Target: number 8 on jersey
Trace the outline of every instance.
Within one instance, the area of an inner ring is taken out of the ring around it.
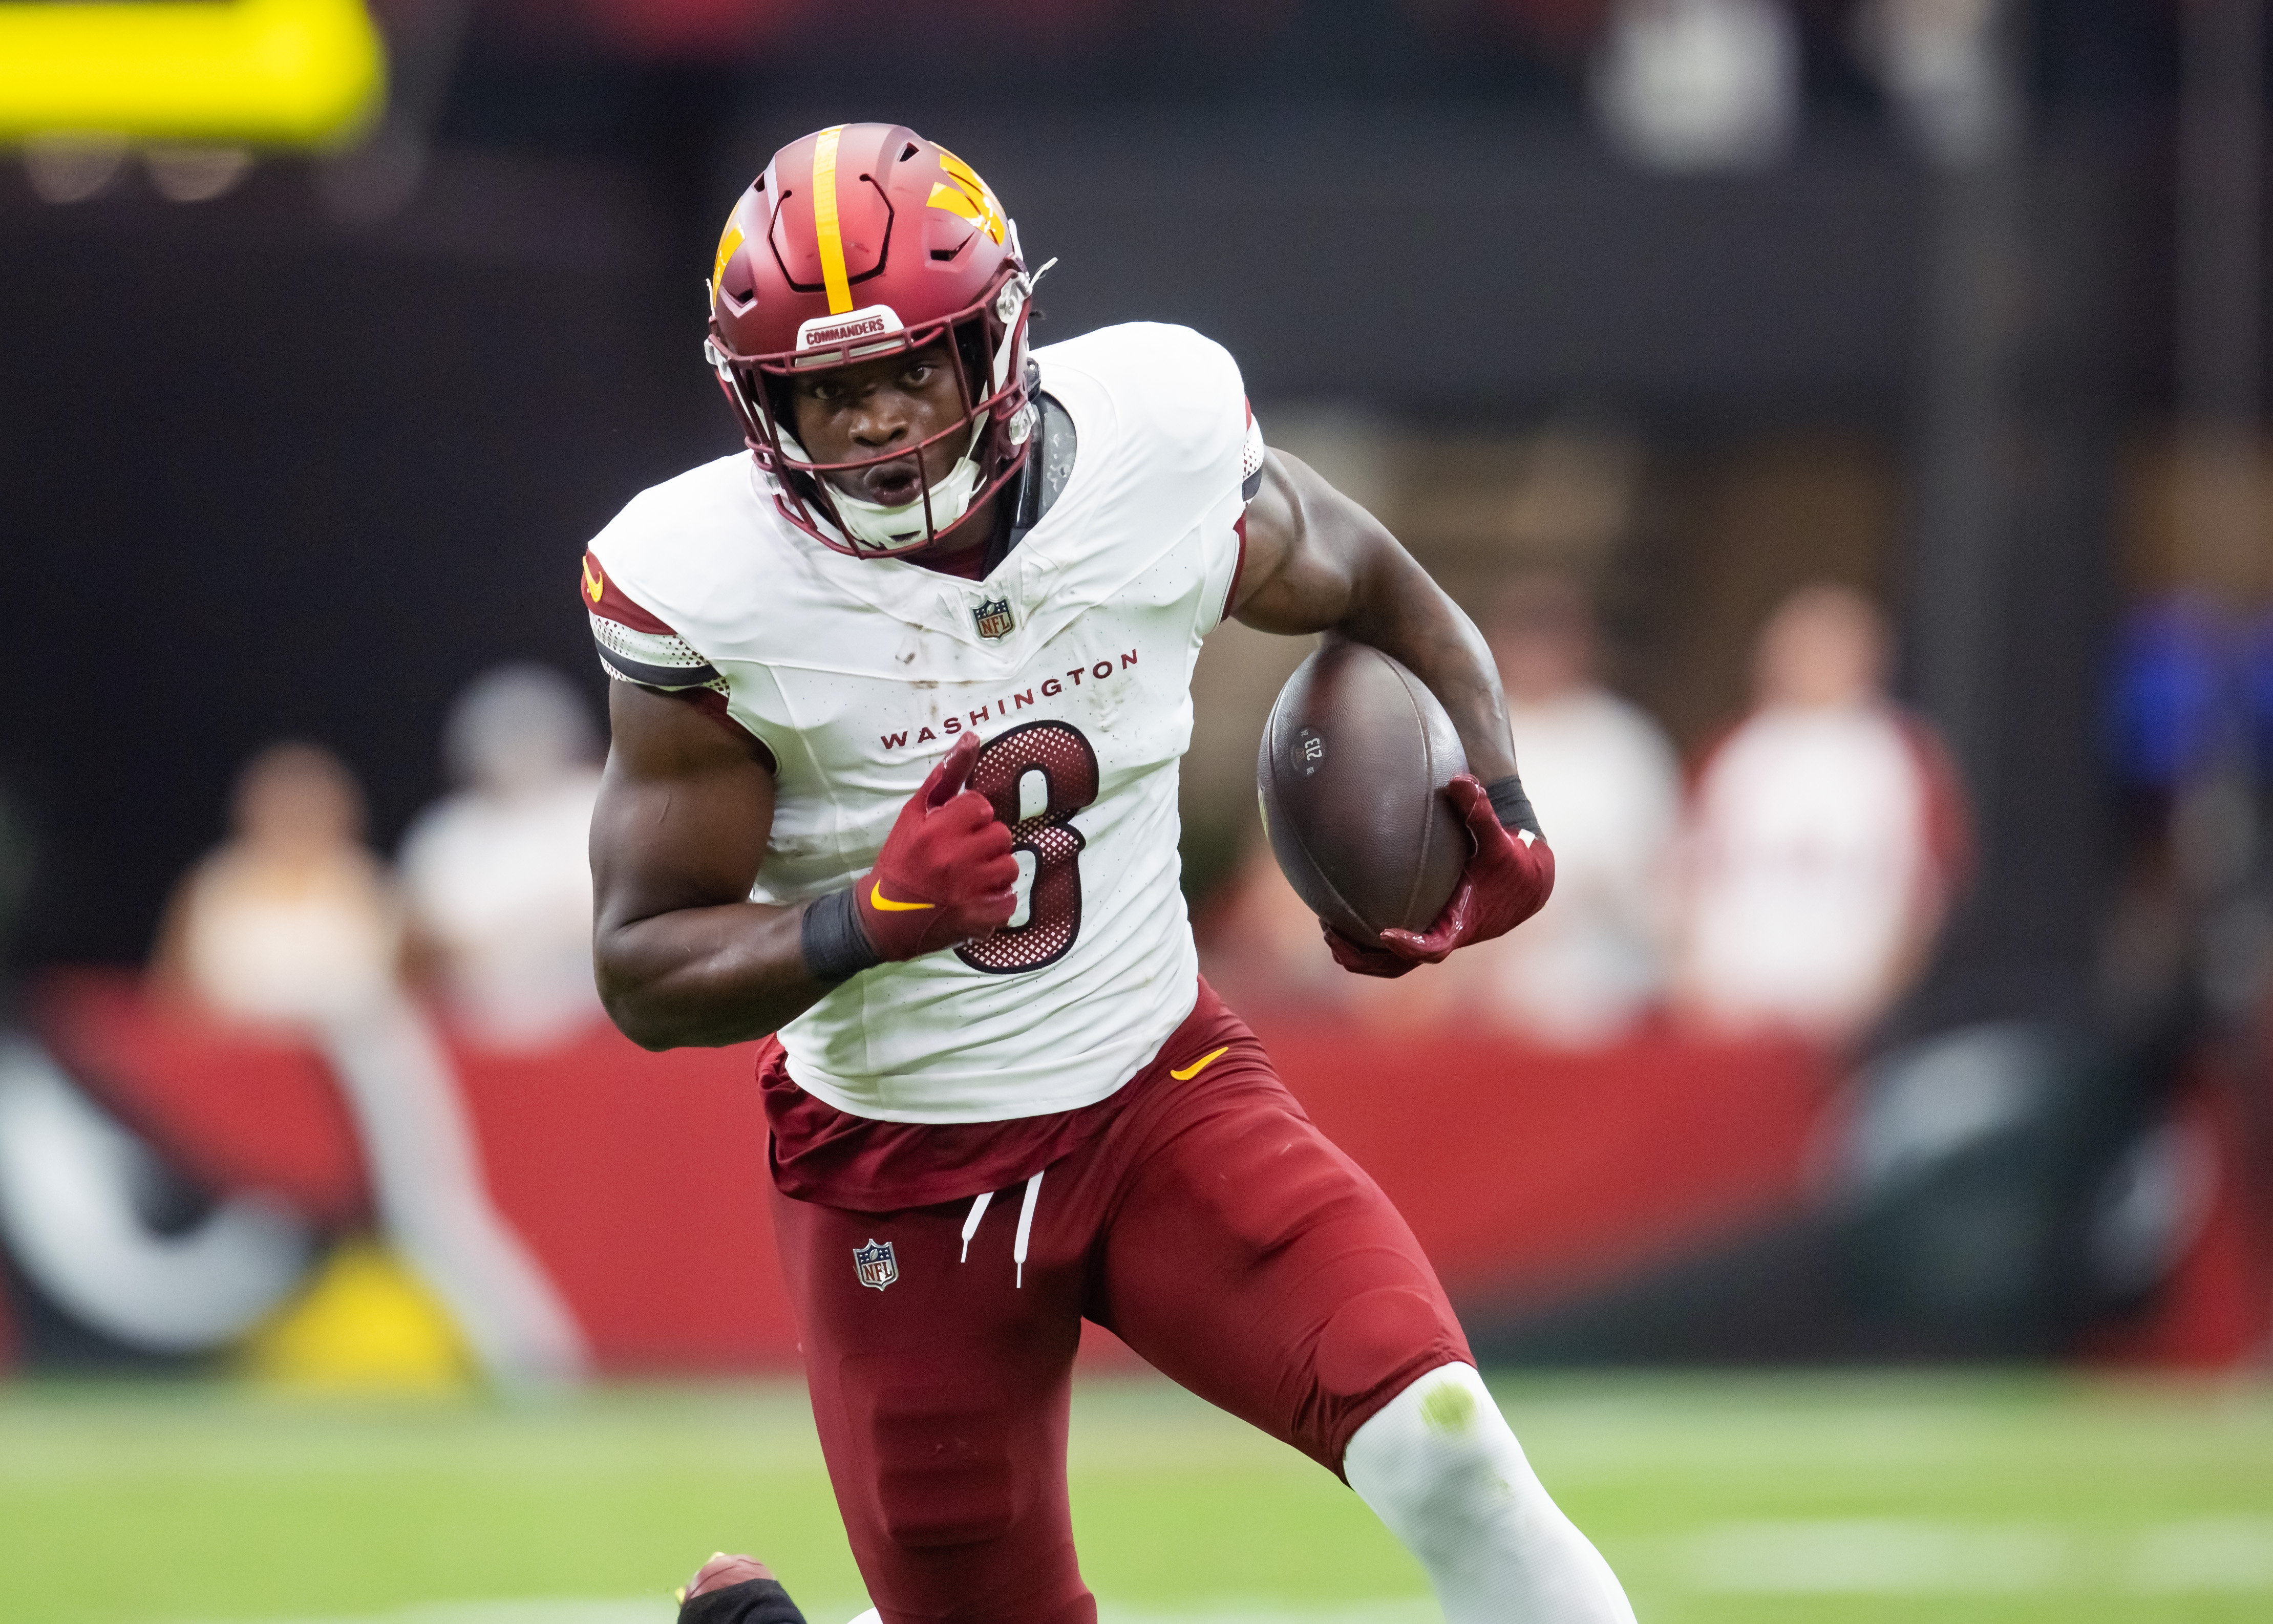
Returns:
[[[1083,905],[1078,857],[1087,842],[1069,819],[1097,799],[1100,771],[1095,752],[1084,733],[1063,721],[1041,721],[1013,728],[986,744],[973,765],[968,787],[987,797],[999,818],[1012,832],[1014,853],[1027,853],[1032,867],[1023,921],[957,947],[957,956],[975,969],[992,973],[1014,973],[1041,969],[1065,955],[1078,937]],[[1036,775],[1040,779],[1042,809],[1029,814],[1025,785]]]

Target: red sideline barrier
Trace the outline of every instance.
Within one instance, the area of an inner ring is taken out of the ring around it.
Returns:
[[[1311,1015],[1271,1018],[1254,1023],[1317,1122],[1372,1172],[1404,1211],[1455,1291],[1480,1284],[1564,1289],[1783,1207],[1795,1196],[1804,1143],[1828,1080],[1820,1060],[1789,1045],[1698,1046],[1654,1034],[1592,1056],[1548,1053],[1504,1041],[1378,1031]],[[793,1365],[796,1342],[773,1255],[766,1201],[763,1124],[746,1048],[649,1055],[604,1027],[545,1053],[505,1054],[453,1044],[497,1201],[549,1268],[608,1370],[725,1369]],[[48,983],[38,1008],[44,1036],[82,1082],[190,1173],[217,1190],[269,1189],[329,1224],[356,1221],[370,1203],[351,1122],[316,1054],[222,1029],[144,998],[131,976],[75,972]]]
[[[1319,1013],[1262,1010],[1250,1018],[1315,1120],[1372,1173],[1403,1211],[1456,1295],[1561,1297],[1790,1210],[1799,1199],[1806,1148],[1833,1079],[1828,1065],[1810,1051],[1772,1044],[1702,1045],[1661,1030],[1591,1055],[1538,1051],[1503,1038],[1384,1030]],[[529,1055],[452,1045],[497,1202],[541,1258],[576,1313],[603,1368],[620,1372],[784,1368],[796,1364],[795,1337],[771,1247],[761,1112],[751,1079],[751,1048],[649,1055],[600,1026],[567,1045]],[[145,997],[132,975],[86,972],[52,977],[34,1005],[42,1036],[81,1082],[192,1177],[217,1191],[270,1190],[326,1226],[366,1222],[370,1196],[351,1121],[318,1054],[213,1025]],[[2188,1110],[2217,1143],[2224,1173],[2211,1220],[2170,1287],[2134,1321],[2100,1328],[2083,1351],[2103,1361],[2206,1366],[2232,1363],[2267,1335],[2268,1260],[2251,1233],[2240,1126],[2228,1089],[2190,1089]],[[1112,1337],[1093,1332],[1084,1350],[1126,1361]]]
[[[1482,1286],[1559,1291],[1735,1229],[1792,1204],[1798,1195],[1806,1144],[1833,1074],[1816,1052],[1786,1043],[1702,1044],[1658,1030],[1588,1054],[1542,1050],[1501,1037],[1469,1040],[1449,1033],[1397,1033],[1266,1014],[1251,1022],[1317,1125],[1369,1171],[1400,1208],[1454,1295]]]
[[[721,1370],[794,1366],[797,1343],[774,1256],[766,1200],[763,1116],[752,1081],[752,1048],[650,1055],[600,1025],[573,1043],[544,1051],[506,1054],[451,1043],[496,1203],[538,1255],[574,1313],[601,1366],[611,1370]],[[366,1215],[370,1201],[353,1125],[320,1059],[311,1051],[259,1041],[145,998],[132,976],[79,971],[51,979],[34,1010],[44,1037],[79,1080],[190,1174],[218,1190],[267,1189],[327,1223]]]
[[[370,1203],[360,1149],[347,1110],[321,1058],[306,1047],[270,1043],[144,998],[139,977],[123,973],[66,972],[42,984],[32,1009],[41,1036],[68,1071],[186,1175],[215,1192],[267,1191],[320,1224],[342,1225],[366,1217]]]

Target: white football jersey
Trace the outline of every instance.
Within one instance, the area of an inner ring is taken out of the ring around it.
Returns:
[[[969,581],[892,558],[855,558],[829,550],[782,520],[746,453],[723,458],[641,494],[592,543],[584,586],[595,608],[620,595],[654,617],[595,613],[594,628],[612,675],[667,687],[707,689],[774,757],[778,799],[754,900],[789,904],[839,888],[872,866],[902,805],[962,733],[975,730],[985,744],[973,777],[1011,825],[1021,874],[1019,911],[998,935],[853,976],[781,1031],[792,1079],[833,1107],[874,1119],[943,1123],[1007,1119],[1074,1109],[1106,1097],[1147,1063],[1195,1004],[1197,962],[1179,883],[1178,764],[1191,735],[1190,675],[1202,640],[1223,616],[1242,558],[1244,505],[1263,454],[1234,360],[1218,345],[1178,326],[1129,324],[1037,350],[1042,389],[1066,410],[1078,436],[1070,478],[1041,520],[984,580]]]

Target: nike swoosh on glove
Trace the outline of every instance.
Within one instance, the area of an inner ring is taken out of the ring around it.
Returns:
[[[980,745],[975,734],[964,733],[901,811],[872,871],[854,884],[854,900],[860,927],[882,961],[904,961],[990,933],[1007,924],[1015,910],[1018,865],[1013,855],[1011,836],[986,797],[965,787]]]
[[[1460,816],[1474,844],[1458,886],[1429,930],[1423,934],[1394,928],[1379,932],[1377,945],[1360,944],[1324,926],[1325,941],[1337,962],[1353,973],[1388,978],[1402,976],[1422,963],[1440,962],[1458,947],[1504,935],[1541,909],[1552,891],[1555,870],[1553,854],[1544,841],[1525,830],[1511,831],[1502,825],[1484,786],[1469,774],[1455,775],[1443,792]]]

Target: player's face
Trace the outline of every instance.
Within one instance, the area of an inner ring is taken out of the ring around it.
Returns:
[[[830,474],[830,482],[855,497],[893,507],[919,500],[922,489],[913,447],[954,426],[964,415],[961,389],[944,341],[910,354],[886,356],[797,378],[791,386],[796,436],[810,457],[818,463],[863,462],[866,466]],[[923,475],[934,483],[944,478],[964,451],[964,436],[948,435],[923,453]]]

